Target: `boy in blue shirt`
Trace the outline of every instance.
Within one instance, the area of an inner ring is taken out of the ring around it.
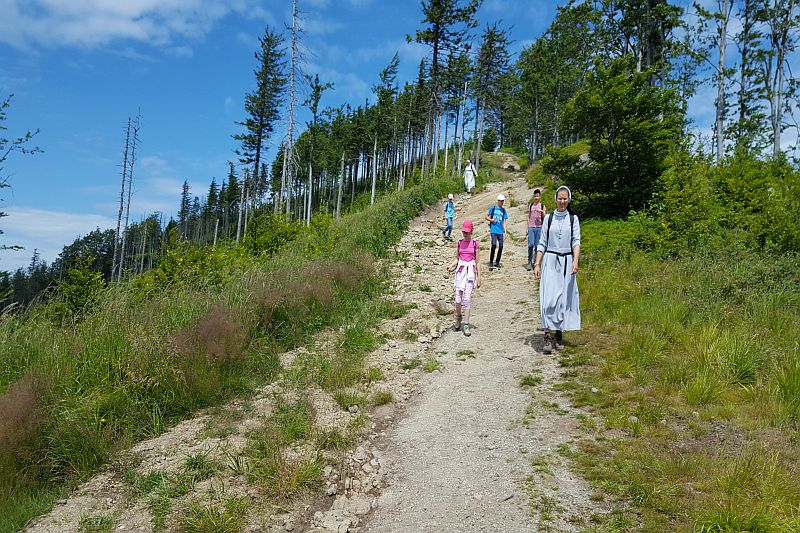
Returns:
[[[454,208],[453,195],[451,192],[448,196],[448,202],[444,205],[444,209],[446,221],[446,226],[441,229],[444,237],[452,241],[452,237],[451,237],[455,212]]]
[[[505,198],[503,194],[499,194],[497,198],[497,205],[491,207],[486,216],[486,220],[490,222],[491,244],[489,268],[490,272],[494,268],[501,268],[501,258],[503,249],[504,235],[506,232],[506,226],[505,221],[509,218],[503,205]],[[495,251],[497,251],[496,262],[495,261]]]

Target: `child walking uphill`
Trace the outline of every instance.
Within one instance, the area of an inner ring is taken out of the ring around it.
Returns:
[[[456,258],[446,269],[448,273],[455,271],[455,303],[456,319],[454,327],[455,331],[462,330],[465,336],[471,336],[470,314],[472,290],[480,287],[479,242],[472,239],[473,222],[467,218],[461,226],[463,239],[458,240],[456,247]]]

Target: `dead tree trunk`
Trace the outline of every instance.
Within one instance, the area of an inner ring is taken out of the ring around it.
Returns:
[[[129,116],[127,126],[123,157],[123,167],[118,215],[115,237],[114,256],[113,254],[111,279],[113,280],[117,274],[117,270],[120,269],[120,265],[121,261],[118,260],[119,249],[119,245],[121,241],[121,237],[120,233],[124,208],[125,191],[128,167],[128,157],[131,128],[131,120]]]

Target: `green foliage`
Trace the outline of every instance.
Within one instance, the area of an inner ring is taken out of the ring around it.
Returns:
[[[679,151],[671,159],[672,165],[660,178],[659,191],[654,198],[650,209],[634,213],[628,218],[635,223],[635,238],[631,242],[639,249],[650,250],[665,256],[693,254],[711,250],[726,250],[734,256],[743,248],[763,250],[768,253],[790,253],[800,248],[800,229],[792,221],[800,219],[800,173],[783,160],[760,161],[750,156],[741,155],[721,166],[714,167],[704,160]]]
[[[754,240],[753,244],[761,248],[780,253],[800,250],[800,228],[796,222],[800,219],[800,172],[789,165],[784,157],[765,161],[749,156],[740,155],[727,161],[724,166],[715,168],[712,174],[717,195],[721,203],[726,209],[725,217],[730,225],[745,231]]]
[[[249,507],[244,497],[229,497],[224,502],[221,508],[214,503],[204,506],[196,502],[191,503],[188,510],[180,519],[180,531],[184,533],[237,533],[243,530],[246,524],[246,518]]]
[[[492,127],[490,127],[484,132],[483,137],[481,141],[481,150],[487,152],[494,152],[497,147],[498,141],[499,141],[496,130]]]
[[[600,454],[581,459],[589,476],[605,488],[632,500],[652,520],[678,520],[669,530],[722,531],[792,531],[797,525],[795,506],[800,490],[794,471],[796,458],[794,439],[800,414],[800,337],[795,325],[800,319],[800,264],[796,255],[771,255],[739,238],[728,240],[692,251],[684,250],[672,257],[641,250],[641,220],[636,217],[628,221],[585,221],[582,225],[582,312],[586,319],[587,353],[603,355],[601,361],[589,359],[589,366],[581,369],[602,392],[593,401],[609,427],[631,432],[636,438],[613,444],[613,454]],[[728,209],[715,198],[711,171],[682,181],[686,195],[695,190],[724,214]],[[730,440],[746,433],[758,446],[750,451],[737,444],[735,453],[729,453]],[[740,229],[711,228],[719,236],[746,232]],[[684,177],[691,174],[690,165],[672,170]],[[639,419],[635,424],[628,421],[631,413]],[[687,493],[679,487],[693,487]]]
[[[74,265],[69,268],[66,279],[60,280],[57,284],[56,290],[61,297],[62,308],[66,316],[73,317],[79,316],[93,306],[105,287],[102,273],[91,269],[95,259],[90,256],[84,256],[77,259]]]
[[[681,120],[676,108],[675,96],[671,90],[664,90],[650,84],[653,72],[635,72],[628,57],[613,60],[607,67],[597,63],[594,71],[588,74],[586,84],[566,106],[562,118],[574,132],[584,135],[589,143],[588,161],[558,149],[550,151],[552,161],[543,167],[546,174],[559,176],[573,189],[586,197],[586,208],[606,216],[618,216],[645,207],[657,190],[658,181],[668,164],[667,158],[678,137]]]
[[[253,255],[263,259],[272,255],[288,243],[296,238],[304,229],[301,221],[291,221],[284,215],[277,215],[266,213],[253,218],[249,223],[246,237],[244,241],[244,246]]]

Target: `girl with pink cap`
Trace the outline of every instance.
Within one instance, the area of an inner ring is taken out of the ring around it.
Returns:
[[[471,336],[470,312],[471,306],[471,296],[473,289],[480,288],[479,242],[472,239],[473,222],[468,219],[463,222],[461,229],[463,238],[456,243],[456,258],[446,269],[448,273],[455,271],[455,303],[456,319],[454,327],[455,331],[462,330],[465,336]]]

